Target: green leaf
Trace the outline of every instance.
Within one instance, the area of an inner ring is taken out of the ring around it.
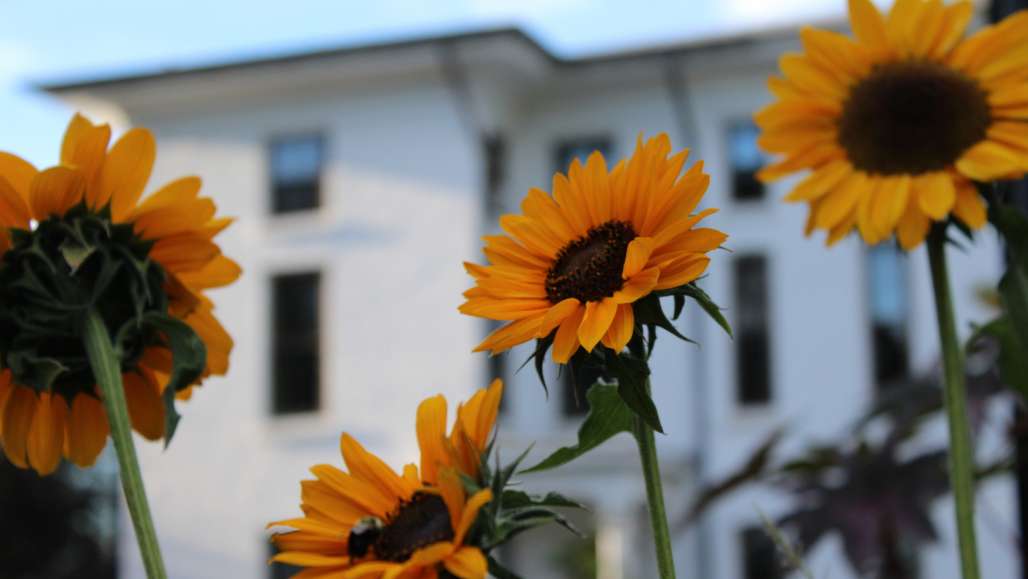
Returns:
[[[626,404],[655,431],[664,433],[660,420],[658,412],[650,394],[647,381],[650,373],[645,361],[626,355],[608,357],[610,369],[618,380],[618,393]]]
[[[979,328],[969,342],[972,344],[983,335],[989,335],[998,341],[1000,350],[998,361],[999,370],[1003,383],[1028,397],[1028,359],[1025,355],[1026,349],[1025,343],[1015,329],[1010,317],[1004,315]]]
[[[541,462],[522,472],[527,473],[546,471],[564,465],[583,455],[617,434],[624,432],[631,432],[634,421],[634,414],[619,395],[617,385],[597,384],[589,389],[587,396],[590,406],[589,413],[578,432],[578,444],[560,448]]]
[[[989,210],[989,219],[1002,235],[1010,252],[1014,258],[1014,263],[1018,264],[1024,271],[1028,271],[1028,219],[1018,208],[1008,205],[991,204]]]
[[[521,577],[508,569],[501,564],[493,557],[489,555],[488,560],[488,564],[489,574],[497,579],[521,579]]]
[[[564,496],[553,491],[542,496],[532,495],[522,491],[508,489],[503,492],[502,499],[502,504],[505,509],[513,510],[531,507],[552,507],[586,509],[583,505]]]

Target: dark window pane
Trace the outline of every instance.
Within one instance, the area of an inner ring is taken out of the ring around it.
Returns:
[[[905,381],[908,377],[908,339],[906,327],[909,307],[905,256],[897,247],[883,244],[870,248],[867,255],[867,262],[873,362],[876,387],[880,390],[890,388]]]
[[[501,135],[489,135],[483,139],[482,143],[485,166],[485,202],[487,214],[490,218],[496,218],[503,212],[502,193],[502,187],[506,174],[506,144]]]
[[[274,140],[270,146],[270,162],[272,193],[272,209],[275,214],[315,208],[320,205],[320,190],[323,156],[323,138],[318,135],[307,135]]]
[[[741,534],[741,538],[743,558],[743,579],[780,579],[784,577],[783,568],[774,542],[767,534],[765,529],[758,527],[752,527],[744,530]]]
[[[767,262],[763,255],[738,256],[734,261],[735,289],[734,304],[736,344],[737,397],[740,403],[746,405],[765,404],[771,400],[771,354],[769,340]]]
[[[609,162],[612,149],[611,140],[605,137],[586,137],[560,141],[555,148],[554,170],[559,172],[566,173],[573,160],[577,159],[584,164],[594,151],[599,151]]]
[[[273,397],[273,412],[277,414],[315,410],[319,405],[320,374],[319,295],[320,275],[316,273],[306,273],[279,276],[274,278],[272,283]]]
[[[756,200],[764,197],[764,185],[756,178],[757,171],[763,166],[765,159],[757,144],[759,129],[750,121],[735,123],[729,126],[727,135],[729,160],[731,173],[733,197],[738,200]]]

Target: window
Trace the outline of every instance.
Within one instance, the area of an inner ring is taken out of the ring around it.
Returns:
[[[907,329],[908,293],[905,256],[897,247],[886,244],[870,247],[867,254],[867,264],[873,364],[875,384],[878,391],[883,391],[902,383],[908,378],[908,340]]]
[[[769,327],[767,258],[761,255],[743,255],[734,259],[735,290],[734,299],[736,346],[737,399],[741,405],[757,405],[769,403],[771,397]]]
[[[272,281],[273,396],[272,410],[276,415],[317,410],[319,403],[320,379],[320,342],[319,329],[320,273],[303,273],[277,276]]]
[[[554,170],[564,173],[568,171],[570,165],[574,159],[579,159],[583,164],[594,151],[599,151],[605,158],[609,159],[612,152],[612,147],[610,139],[605,137],[586,137],[562,140],[555,147]]]
[[[485,164],[484,184],[485,202],[487,214],[490,218],[496,218],[503,212],[502,187],[506,174],[506,143],[502,136],[497,134],[491,134],[482,139],[482,152]]]
[[[727,132],[728,152],[731,173],[732,195],[734,199],[742,201],[761,200],[764,196],[764,186],[756,177],[756,173],[764,164],[765,159],[757,144],[757,139],[760,133],[756,125],[749,121],[740,121],[730,125]]]
[[[776,546],[763,527],[751,527],[743,530],[740,538],[743,561],[743,579],[784,579],[782,563],[779,558]]]
[[[272,195],[272,212],[278,214],[317,208],[320,204],[324,140],[320,135],[304,135],[273,140],[270,145],[270,164]]]
[[[276,562],[271,564],[269,568],[270,571],[269,576],[270,579],[288,579],[293,577],[298,573],[304,570],[303,568]],[[274,544],[268,542],[269,553],[268,556],[269,559],[278,553]]]

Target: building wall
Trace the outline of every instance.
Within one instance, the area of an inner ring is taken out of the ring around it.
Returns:
[[[265,576],[265,522],[298,514],[299,482],[313,463],[338,463],[338,434],[346,429],[396,466],[416,458],[413,418],[420,398],[441,391],[454,400],[487,383],[486,357],[468,354],[487,326],[456,313],[469,282],[459,263],[480,259],[478,235],[495,227],[483,209],[480,154],[447,86],[432,75],[386,86],[306,87],[287,98],[242,94],[239,101],[135,112],[131,121],[156,129],[159,145],[157,182],[188,171],[201,174],[223,213],[240,219],[224,236],[224,250],[244,265],[244,279],[215,295],[219,316],[237,341],[230,376],[210,381],[183,410],[183,427],[168,451],[148,444],[141,454],[165,552],[174,577]],[[557,71],[493,109],[489,125],[500,127],[509,143],[501,205],[514,212],[528,187],[549,188],[556,141],[581,136],[610,136],[615,160],[631,153],[638,133],[670,132],[675,149],[688,145],[713,178],[704,205],[722,209],[706,223],[730,233],[726,251],[716,253],[703,287],[734,316],[732,261],[751,252],[768,257],[772,398],[757,409],[737,404],[734,343],[690,305],[680,328],[703,344],[698,349],[664,334],[654,355],[654,393],[669,435],[659,440],[671,512],[679,517],[698,486],[732,472],[773,428],[788,426],[787,452],[840,437],[873,398],[865,247],[852,238],[829,250],[802,235],[806,209],[778,202],[792,182],[772,185],[763,200],[739,202],[731,194],[725,128],[768,102],[764,81],[773,71],[773,51],[749,49],[733,58],[680,68],[687,102],[674,102],[661,66],[629,63]],[[555,473],[525,477],[529,489],[558,490],[588,503],[593,510],[601,579],[653,578],[642,488],[631,439],[622,435],[589,457]],[[274,418],[269,409],[268,280],[278,272],[323,271],[323,408],[313,415]],[[741,579],[740,531],[759,522],[758,509],[773,517],[788,507],[785,497],[758,487],[733,496],[675,541],[682,577]],[[269,217],[266,144],[273,135],[319,129],[327,138],[324,208],[315,214]],[[536,458],[573,441],[580,419],[562,416],[557,395],[547,399],[531,368],[507,376],[509,385],[500,438],[501,455],[509,460],[534,440]],[[966,253],[952,252],[956,304],[962,330],[989,315],[975,302],[974,288],[994,280],[1000,269],[997,240],[984,233]],[[919,249],[908,258],[911,359],[915,371],[930,371],[938,351],[925,254]],[[1005,541],[984,539],[1008,523],[1014,499],[1008,481],[999,480],[983,490],[982,552],[984,577],[1010,577],[1016,552]],[[924,578],[957,577],[949,505],[942,503],[934,514],[946,542],[926,552]],[[556,538],[544,532],[519,542],[508,554],[535,567],[525,577],[556,577],[536,555]],[[850,578],[837,539],[808,555],[817,577]],[[130,577],[142,576],[131,535],[125,533],[122,554]],[[506,355],[511,370],[529,356],[523,346]],[[944,429],[932,428],[927,441],[945,441]]]

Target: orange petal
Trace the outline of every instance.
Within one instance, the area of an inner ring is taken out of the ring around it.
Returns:
[[[64,400],[60,395],[44,393],[39,396],[35,416],[28,435],[27,450],[30,465],[42,476],[50,474],[56,470],[60,462],[65,434],[65,425],[67,413],[67,406]]]
[[[578,331],[578,337],[585,351],[591,352],[595,346],[607,332],[617,311],[617,302],[610,298],[606,298],[598,302],[587,302],[584,316]]]
[[[30,190],[30,204],[34,217],[38,220],[42,220],[52,215],[62,215],[71,207],[81,201],[85,188],[85,181],[81,173],[71,168],[56,166],[45,170],[37,174],[32,183]]]
[[[603,339],[604,345],[614,351],[619,352],[623,350],[631,339],[634,329],[634,311],[631,304],[620,304],[610,328]]]
[[[129,215],[141,196],[151,173],[156,154],[156,145],[153,135],[145,128],[134,128],[125,133],[112,147],[101,171],[100,184],[100,199],[109,199],[112,207],[112,214],[115,221],[123,221]]]
[[[4,447],[7,457],[12,463],[21,468],[27,468],[27,451],[29,434],[37,410],[38,396],[31,388],[16,386],[9,396],[5,406],[2,420]]]
[[[623,268],[622,278],[627,280],[639,273],[647,264],[655,246],[655,240],[650,237],[637,237],[629,243]]]
[[[158,440],[164,436],[165,417],[164,406],[160,393],[161,388],[152,373],[148,372],[144,375],[134,372],[128,372],[123,375],[124,388],[129,412],[133,428],[148,440]]]
[[[585,307],[579,307],[562,322],[556,333],[552,348],[552,357],[555,362],[559,364],[566,364],[577,350],[580,344],[578,337],[578,330],[584,317],[586,309]]]
[[[107,418],[101,402],[95,398],[80,393],[74,398],[67,424],[65,454],[68,459],[77,465],[84,468],[92,465],[105,446],[109,428]]]

